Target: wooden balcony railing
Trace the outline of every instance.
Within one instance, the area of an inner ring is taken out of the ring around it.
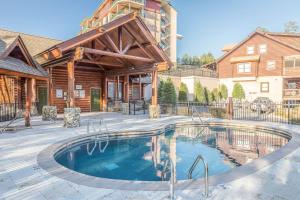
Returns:
[[[300,98],[300,89],[284,89],[284,97],[287,98],[287,97],[292,98]]]

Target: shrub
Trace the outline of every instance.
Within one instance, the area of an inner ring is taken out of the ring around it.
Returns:
[[[218,88],[216,88],[212,90],[211,95],[212,98],[210,99],[214,102],[219,101],[221,98],[221,94]]]
[[[171,104],[175,104],[176,102],[176,91],[173,83],[171,79],[169,77],[165,83],[164,81],[162,92],[162,97],[161,99],[162,103]]]
[[[209,112],[213,118],[217,118],[224,119],[226,118],[226,109],[222,108],[209,108]]]
[[[204,90],[204,94],[205,102],[203,103],[207,104],[211,104],[210,103],[212,100],[212,95],[210,91],[205,87]]]
[[[182,83],[180,85],[178,97],[178,101],[183,102],[189,101],[188,100],[188,89],[186,84]]]
[[[204,89],[203,88],[200,82],[196,82],[194,91],[195,99],[196,102],[205,103]]]
[[[240,100],[245,98],[245,93],[243,88],[241,84],[240,83],[236,83],[234,86],[232,96],[234,98]]]
[[[226,86],[227,85],[222,84],[220,87],[220,89],[219,94],[220,92],[219,96],[220,94],[220,99],[226,100],[228,97],[228,90]]]
[[[164,86],[164,82],[165,81],[161,80],[158,88],[158,97],[159,101],[162,101],[163,99],[163,94]]]

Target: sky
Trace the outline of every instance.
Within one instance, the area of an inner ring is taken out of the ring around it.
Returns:
[[[280,32],[284,31],[284,24],[289,21],[296,21],[300,26],[300,0],[172,0],[172,4],[178,12],[178,33],[184,36],[183,40],[178,42],[178,57],[186,53],[195,56],[200,55],[204,53],[211,52],[217,57],[221,56],[221,50],[224,45],[238,43],[254,31],[259,26],[267,28],[269,31]],[[91,15],[102,1],[100,0],[49,0],[45,1],[37,0],[1,0],[0,27],[15,31],[44,36],[63,40],[71,38],[78,34],[80,29],[80,22],[86,17]]]

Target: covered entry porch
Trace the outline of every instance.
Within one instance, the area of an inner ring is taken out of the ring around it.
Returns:
[[[152,85],[150,90],[151,96],[150,103],[157,106],[157,75],[158,71],[169,69],[172,64],[168,57],[158,45],[141,18],[134,13],[132,13],[110,23],[61,43],[38,55],[36,58],[49,73],[50,79],[48,86],[49,96],[49,104],[57,106],[58,112],[62,113],[65,108],[72,108],[76,107],[80,108],[82,112],[101,111],[108,111],[111,105],[120,108],[120,104],[127,103],[131,100],[145,100],[145,86],[150,84]]]

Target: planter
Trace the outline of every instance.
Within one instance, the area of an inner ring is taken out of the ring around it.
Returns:
[[[65,108],[64,111],[64,127],[68,128],[72,128],[79,127],[80,125],[80,112],[81,112],[80,108]]]
[[[160,105],[150,105],[149,108],[149,118],[151,119],[160,118]]]
[[[55,106],[43,106],[42,113],[42,120],[45,121],[51,121],[56,120],[57,116],[57,107]]]

